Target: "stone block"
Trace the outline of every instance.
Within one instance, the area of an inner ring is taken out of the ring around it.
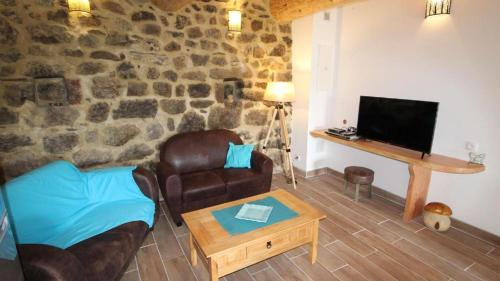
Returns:
[[[133,64],[129,62],[123,62],[116,68],[119,77],[123,79],[133,79],[137,78],[137,74],[135,68]]]
[[[163,72],[163,77],[164,77],[172,82],[176,82],[178,78],[178,74],[175,72],[171,70],[170,70]]]
[[[34,144],[33,140],[28,136],[19,135],[11,134],[3,134],[1,135],[0,136],[0,152],[8,152],[12,151],[17,148],[20,147],[30,146]]]
[[[21,81],[17,82],[3,82],[4,86],[3,87],[3,95],[2,97],[6,104],[13,107],[19,107],[23,105],[28,100],[33,102],[35,101],[33,88],[33,84],[28,81]]]
[[[216,101],[208,100],[195,100],[190,102],[191,107],[194,108],[200,109],[207,108],[214,104],[215,102]]]
[[[63,154],[66,152],[71,151],[74,147],[78,145],[79,141],[79,136],[71,132],[66,134],[62,134],[51,136],[47,136],[43,138],[43,146],[45,151],[49,153],[56,154]]]
[[[112,126],[106,127],[103,131],[103,140],[104,144],[112,146],[121,146],[125,144],[140,134],[141,130],[134,125],[125,125],[121,126]]]
[[[40,24],[32,25],[28,26],[27,29],[31,37],[34,42],[38,42],[44,44],[54,44],[69,43],[73,40],[73,36],[64,27],[57,25],[51,25],[43,23],[38,23]]]
[[[79,150],[78,152],[74,153],[72,157],[75,165],[83,169],[105,164],[110,163],[113,159],[111,154],[109,151],[94,149],[87,149],[85,150]]]
[[[119,88],[121,87],[120,83],[117,79],[108,77],[94,77],[92,80],[93,84],[91,88],[93,97],[100,99],[112,99],[118,97],[120,94]]]
[[[210,96],[211,86],[207,84],[203,83],[198,83],[200,84],[192,84],[188,86],[188,92],[190,97],[193,98],[205,98],[209,96]]]
[[[138,144],[130,147],[121,153],[118,157],[118,161],[142,160],[147,157],[153,154],[154,150],[149,147],[148,145],[144,144]]]
[[[91,105],[88,110],[86,120],[87,120],[94,123],[101,123],[107,120],[109,115],[110,109],[110,105],[104,102],[100,102]]]
[[[193,81],[198,81],[202,82],[206,81],[207,75],[202,71],[190,71],[192,72],[187,72],[182,75],[182,78],[185,79]]]
[[[187,30],[187,36],[192,39],[197,39],[203,37],[203,33],[199,27],[192,27]]]
[[[131,17],[132,21],[156,21],[156,17],[153,13],[146,11],[141,11],[133,13]]]
[[[267,125],[268,111],[268,110],[263,109],[265,110],[252,110],[248,112],[245,116],[245,122],[247,125],[258,126],[263,126]]]
[[[242,106],[226,107],[219,106],[211,109],[208,119],[208,127],[211,129],[234,129],[240,126],[241,120]]]
[[[161,33],[161,26],[156,24],[144,24],[141,29],[141,30],[144,34],[149,35],[159,36]]]
[[[45,125],[50,127],[55,126],[73,126],[75,122],[80,116],[80,111],[75,108],[68,106],[64,106],[60,107],[47,107],[45,115]]]
[[[64,56],[73,57],[82,57],[84,56],[84,52],[82,50],[78,49],[70,49],[66,48],[62,51],[62,55]]]
[[[147,79],[154,80],[158,79],[160,77],[160,73],[158,69],[154,67],[149,67],[146,74]]]
[[[11,178],[19,176],[23,174],[41,166],[51,161],[48,158],[37,155],[30,151],[24,151],[15,154],[4,161],[3,165],[4,172],[6,177]]]
[[[204,116],[193,111],[191,111],[184,114],[177,128],[177,132],[180,133],[188,132],[201,131],[205,130],[206,124],[206,122]]]
[[[172,115],[184,113],[186,110],[186,101],[184,100],[180,100],[169,99],[165,100],[161,100],[160,102],[160,106],[163,111],[167,113]]]
[[[185,86],[181,84],[182,85],[177,85],[175,89],[176,98],[177,97],[181,97],[185,96],[186,87]]]
[[[208,55],[204,55],[192,54],[191,57],[192,62],[194,66],[205,66],[210,58],[210,56]]]
[[[165,51],[170,52],[180,51],[181,49],[181,45],[174,41],[173,41],[169,43],[164,47],[164,49]]]
[[[64,76],[64,71],[60,65],[50,65],[36,61],[35,61],[28,63],[26,67],[27,68],[24,74],[26,76],[33,77],[31,78],[35,78],[42,77],[40,78],[55,77],[59,77]]]
[[[155,123],[147,126],[146,131],[146,136],[148,140],[155,140],[161,138],[164,134],[164,129],[161,124],[157,123]]]
[[[105,1],[102,3],[102,7],[105,9],[117,14],[124,15],[126,14],[125,10],[119,3],[112,1]]]
[[[0,53],[0,60],[1,60],[6,63],[12,63],[16,62],[21,59],[24,58],[24,55],[16,49],[9,49],[4,52]]]
[[[130,37],[126,34],[124,33],[112,32],[106,37],[105,42],[107,45],[116,46],[130,46],[133,42]]]
[[[153,99],[148,99],[144,100],[130,100],[120,101],[118,109],[114,110],[112,114],[114,119],[135,118],[153,118],[156,116],[158,109],[158,104],[157,100]]]
[[[144,82],[132,82],[132,81],[128,83],[127,97],[128,96],[143,96],[147,95],[148,84]]]
[[[79,64],[76,69],[76,74],[83,75],[92,75],[104,72],[106,70],[106,66],[104,64],[95,62],[85,62],[80,64]]]
[[[165,97],[171,97],[172,95],[172,85],[168,83],[164,82],[154,82],[153,85],[153,90],[155,94]]]
[[[119,61],[125,58],[123,54],[119,55],[117,55],[114,53],[108,51],[100,50],[98,51],[93,51],[90,55],[91,58],[96,59],[104,60]]]

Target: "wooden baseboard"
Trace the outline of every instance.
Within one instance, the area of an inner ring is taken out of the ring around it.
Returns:
[[[494,234],[469,224],[454,218],[452,218],[452,226],[455,228],[474,236],[483,240],[491,242],[497,245],[500,245],[500,237]],[[294,167],[294,169],[298,175],[307,178],[329,174],[342,178],[345,177],[343,173],[328,167],[314,170],[306,172],[300,169]],[[406,199],[402,197],[375,186],[371,186],[373,187],[373,194],[403,207],[405,206]]]
[[[296,175],[306,178],[314,177],[327,174],[329,173],[328,170],[330,168],[324,168],[308,171],[307,172],[301,169],[294,167],[294,171]]]

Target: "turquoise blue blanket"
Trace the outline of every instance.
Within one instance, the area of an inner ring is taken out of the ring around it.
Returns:
[[[136,167],[126,167],[114,168],[85,172],[81,172],[71,163],[64,161],[56,161],[8,182],[3,190],[15,236],[18,244],[45,244],[55,246],[64,249],[89,238],[107,231],[124,223],[135,221],[145,221],[151,228],[153,224],[155,208],[154,202],[142,194],[133,177],[132,172]]]
[[[238,219],[234,218],[244,204],[242,204],[220,210],[212,211],[212,214],[223,228],[231,235],[236,235],[246,233],[254,230],[296,217],[299,214],[294,211],[283,204],[273,197],[269,196],[259,200],[253,201],[247,203],[274,207],[266,223]]]

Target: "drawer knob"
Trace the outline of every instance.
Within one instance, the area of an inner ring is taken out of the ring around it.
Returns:
[[[268,248],[266,249],[271,249],[272,247],[272,242],[270,241],[268,241],[266,247]]]

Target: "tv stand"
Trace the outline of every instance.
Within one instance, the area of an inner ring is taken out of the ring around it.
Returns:
[[[435,171],[446,173],[465,174],[470,174],[479,173],[485,170],[485,166],[476,164],[472,164],[466,161],[436,154],[430,155],[424,159],[424,154],[420,155],[419,152],[376,141],[369,141],[361,139],[354,141],[349,141],[330,136],[321,130],[317,130],[310,133],[314,137],[321,138],[332,142],[350,147],[372,153],[408,164],[410,177],[407,192],[405,208],[403,217],[404,221],[408,222],[421,214],[426,203],[427,195],[432,172]]]
[[[425,156],[426,153],[424,152],[422,152],[421,159],[423,160]]]

